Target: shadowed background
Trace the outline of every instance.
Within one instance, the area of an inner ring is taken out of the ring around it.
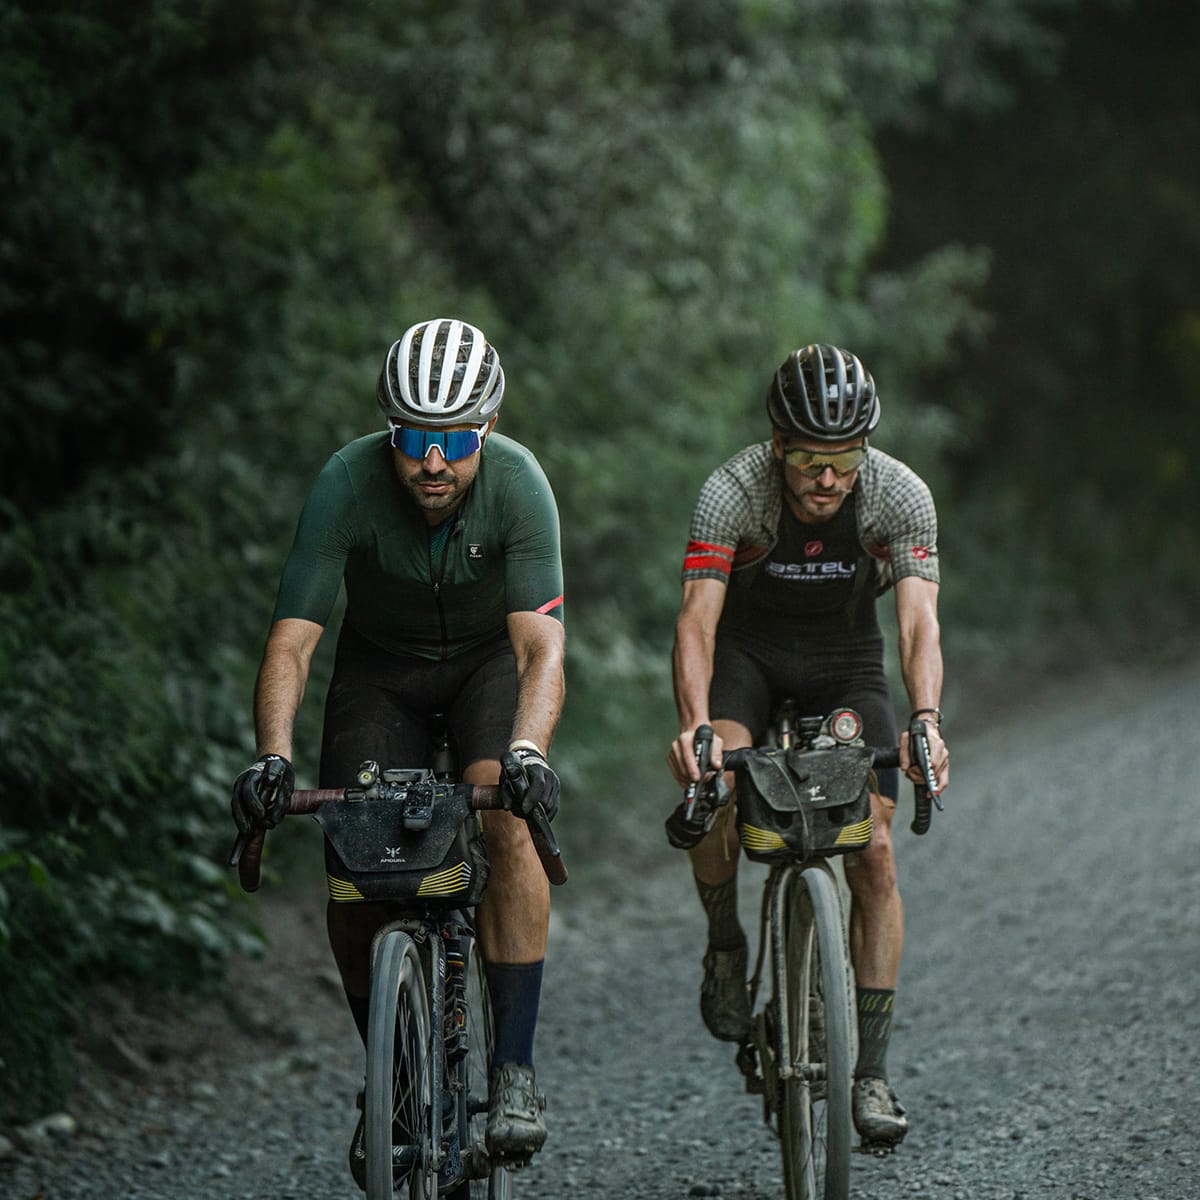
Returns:
[[[569,641],[567,712],[552,753],[568,796],[559,830],[582,880],[655,838],[673,798],[662,759],[675,728],[668,663],[687,519],[699,484],[734,448],[764,435],[763,393],[774,365],[795,345],[823,339],[855,349],[877,378],[884,408],[876,443],[923,474],[939,499],[949,713],[969,713],[973,696],[1021,673],[1070,670],[1099,657],[1169,658],[1191,650],[1200,586],[1197,540],[1200,192],[1195,13],[1158,0],[800,0],[476,0],[459,4],[245,0],[0,3],[0,313],[0,1058],[0,1099],[28,1113],[60,1096],[71,1071],[64,1047],[80,980],[215,985],[227,954],[255,940],[226,870],[229,783],[254,754],[249,699],[279,573],[304,493],[332,449],[379,426],[372,391],[384,349],[411,322],[454,314],[480,325],[501,352],[510,385],[501,428],[534,449],[555,487],[563,519]],[[299,723],[299,781],[313,781],[328,637]],[[616,754],[630,762],[619,789],[611,779]]]

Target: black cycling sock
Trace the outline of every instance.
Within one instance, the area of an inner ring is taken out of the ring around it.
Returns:
[[[859,1052],[854,1074],[855,1078],[875,1077],[887,1080],[886,1059],[892,1024],[895,989],[882,989],[857,987],[856,991],[859,1038]]]
[[[346,997],[356,1028],[365,1048],[367,1042],[367,1036],[369,1005],[369,998],[353,996],[347,993]]]
[[[705,884],[697,878],[695,882],[700,899],[708,919],[708,944],[710,948],[721,950],[735,949],[745,944],[746,939],[738,918],[737,897],[737,880],[735,876],[726,882],[715,885]]]
[[[493,1065],[512,1063],[533,1066],[533,1045],[539,1008],[544,962],[524,964],[486,963],[486,974],[493,1012],[495,1036]]]

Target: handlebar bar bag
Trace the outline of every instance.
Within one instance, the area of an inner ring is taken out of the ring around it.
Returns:
[[[403,787],[397,796],[325,803],[314,815],[328,839],[326,862],[329,895],[334,902],[373,900],[410,901],[423,908],[455,908],[472,906],[480,901],[490,872],[479,816],[470,808],[470,786],[423,781]],[[419,830],[404,828],[404,816],[413,806],[432,801],[429,828]]]
[[[750,752],[736,774],[737,827],[741,844],[751,860],[774,863],[860,851],[869,846],[872,834],[871,806],[872,752],[864,747],[847,746],[826,750],[757,750]]]

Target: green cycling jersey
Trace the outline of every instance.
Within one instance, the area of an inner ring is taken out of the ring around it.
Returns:
[[[483,445],[478,473],[457,509],[439,526],[431,527],[398,480],[387,432],[357,439],[333,454],[310,490],[282,576],[273,620],[299,618],[326,625],[344,578],[347,601],[345,622],[363,637],[388,652],[438,660],[460,654],[504,632],[508,613],[532,611],[562,619],[563,583],[557,510],[550,485],[532,453],[515,441],[493,432]]]

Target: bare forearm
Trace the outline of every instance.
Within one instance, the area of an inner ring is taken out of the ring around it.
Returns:
[[[294,721],[304,695],[312,654],[321,635],[321,627],[308,622],[284,621],[274,626],[269,637],[256,683],[254,703],[256,741],[259,754],[275,753],[291,760]]]
[[[940,630],[936,610],[936,585],[927,581],[901,581],[903,591],[898,590],[899,648],[901,668],[912,711],[939,708],[943,682],[943,664],[940,646]],[[940,721],[935,720],[926,724],[931,765],[940,789],[949,783],[949,755],[941,734]],[[916,784],[922,781],[922,771],[910,760],[907,730],[901,733],[901,767]]]
[[[943,684],[943,662],[940,647],[940,637],[937,622],[924,621],[901,636],[899,647],[901,670],[909,698],[911,710],[939,707]]]
[[[898,581],[896,588],[898,631],[898,645],[901,670],[912,710],[939,707],[943,682],[943,665],[940,644],[940,628],[937,613],[937,583],[910,577]]]
[[[289,759],[293,757],[292,736],[294,721],[304,694],[305,681],[292,663],[283,658],[269,664],[265,661],[259,673],[255,690],[255,729],[258,754],[275,753]]]
[[[565,695],[565,684],[561,656],[548,650],[533,653],[518,669],[518,698],[512,733],[512,741],[530,741],[543,752],[547,753],[559,720]]]
[[[708,699],[712,675],[712,668],[715,639],[700,623],[682,617],[677,625],[672,661],[675,700],[681,729],[690,730],[709,720]]]
[[[548,752],[560,716],[565,692],[564,671],[565,634],[562,624],[552,617],[544,614],[522,612],[509,614],[508,630],[516,661],[517,677],[517,699],[511,740],[531,742],[544,754]]]

